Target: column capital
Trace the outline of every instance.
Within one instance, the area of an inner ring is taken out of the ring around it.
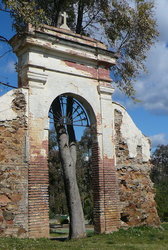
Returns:
[[[42,83],[44,86],[45,82],[46,84],[47,78],[48,75],[44,73],[34,72],[28,71],[27,73],[27,77],[29,81],[32,81]]]
[[[27,70],[23,70],[20,75],[20,77],[22,80],[22,86],[26,86],[28,87],[30,86],[34,88],[44,88],[44,86],[46,83],[48,75],[46,73],[40,72],[35,72]]]
[[[105,86],[103,86],[99,85],[98,88],[98,93],[101,94],[112,95],[113,94],[115,89],[112,87],[107,86],[109,87]]]

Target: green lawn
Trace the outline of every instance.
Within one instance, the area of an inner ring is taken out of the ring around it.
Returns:
[[[119,249],[126,250],[168,250],[168,224],[165,223],[162,225],[163,229],[151,228],[147,227],[131,228],[128,230],[120,230],[109,235],[91,235],[84,239],[79,240],[63,241],[44,239],[32,240],[34,239],[27,239],[5,238],[0,238],[0,250],[18,250],[18,249],[22,250],[31,249],[29,250],[37,249],[41,250],[60,249],[62,250],[67,249],[98,249],[102,250],[107,249],[121,250]]]

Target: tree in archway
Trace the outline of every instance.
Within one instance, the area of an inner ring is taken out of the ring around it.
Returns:
[[[78,34],[92,35],[96,38],[100,38],[103,33],[103,39],[113,51],[120,54],[117,64],[112,69],[117,86],[125,92],[129,96],[134,98],[135,92],[133,86],[135,79],[144,67],[144,61],[148,50],[155,40],[157,36],[156,25],[153,12],[153,1],[151,0],[100,0],[30,0],[3,0],[4,5],[0,7],[6,11],[10,11],[14,21],[14,26],[17,31],[21,33],[24,31],[26,25],[30,22],[33,26],[40,27],[42,23],[57,26],[60,12],[67,11],[69,16],[69,26]],[[75,168],[76,162],[76,140],[73,125],[65,125],[60,123],[56,120],[54,120],[59,144],[60,152],[67,192],[67,196],[68,204],[72,205],[69,209],[72,216],[72,221],[70,233],[70,237],[83,237],[85,234],[84,230],[83,215],[78,188],[77,189]],[[53,114],[56,116],[57,112],[61,110],[59,101],[57,98],[52,105]],[[68,112],[72,113],[72,100],[68,99]],[[1,35],[0,40],[4,42],[9,42]],[[101,30],[102,34],[97,31]]]
[[[91,155],[91,149],[92,141],[90,128],[85,128],[82,136],[80,140],[76,142],[77,150],[77,156],[76,171],[77,181],[79,188],[80,195],[83,209],[85,218],[90,224],[93,223],[93,207],[92,178]],[[53,121],[51,118],[51,124],[49,132],[49,173],[49,197],[50,217],[51,219],[55,218],[57,214],[69,214],[67,209],[65,192],[63,180],[63,172],[60,161],[58,145],[56,136],[55,131],[53,127]]]
[[[81,200],[77,183],[76,174],[76,162],[77,158],[76,139],[73,123],[73,107],[74,99],[71,97],[67,97],[66,108],[65,112],[67,113],[65,117],[62,116],[62,112],[61,101],[62,97],[57,97],[53,102],[51,106],[52,111],[53,115],[55,129],[57,134],[57,138],[59,149],[61,162],[63,170],[64,185],[66,194],[67,203],[70,219],[70,223],[69,238],[81,238],[86,236],[85,231],[85,226],[84,217]]]

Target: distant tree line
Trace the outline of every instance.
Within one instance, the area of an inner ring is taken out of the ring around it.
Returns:
[[[153,168],[151,174],[151,178],[154,183],[154,186],[156,190],[156,194],[155,198],[157,205],[158,213],[160,217],[161,221],[165,221],[168,222],[168,145],[159,145],[156,149],[152,156],[152,160]]]

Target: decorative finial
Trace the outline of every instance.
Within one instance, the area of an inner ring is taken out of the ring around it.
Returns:
[[[61,16],[63,19],[63,23],[60,27],[60,28],[68,30],[69,30],[71,29],[67,26],[67,22],[68,14],[67,16],[66,12],[63,12],[61,15]]]

